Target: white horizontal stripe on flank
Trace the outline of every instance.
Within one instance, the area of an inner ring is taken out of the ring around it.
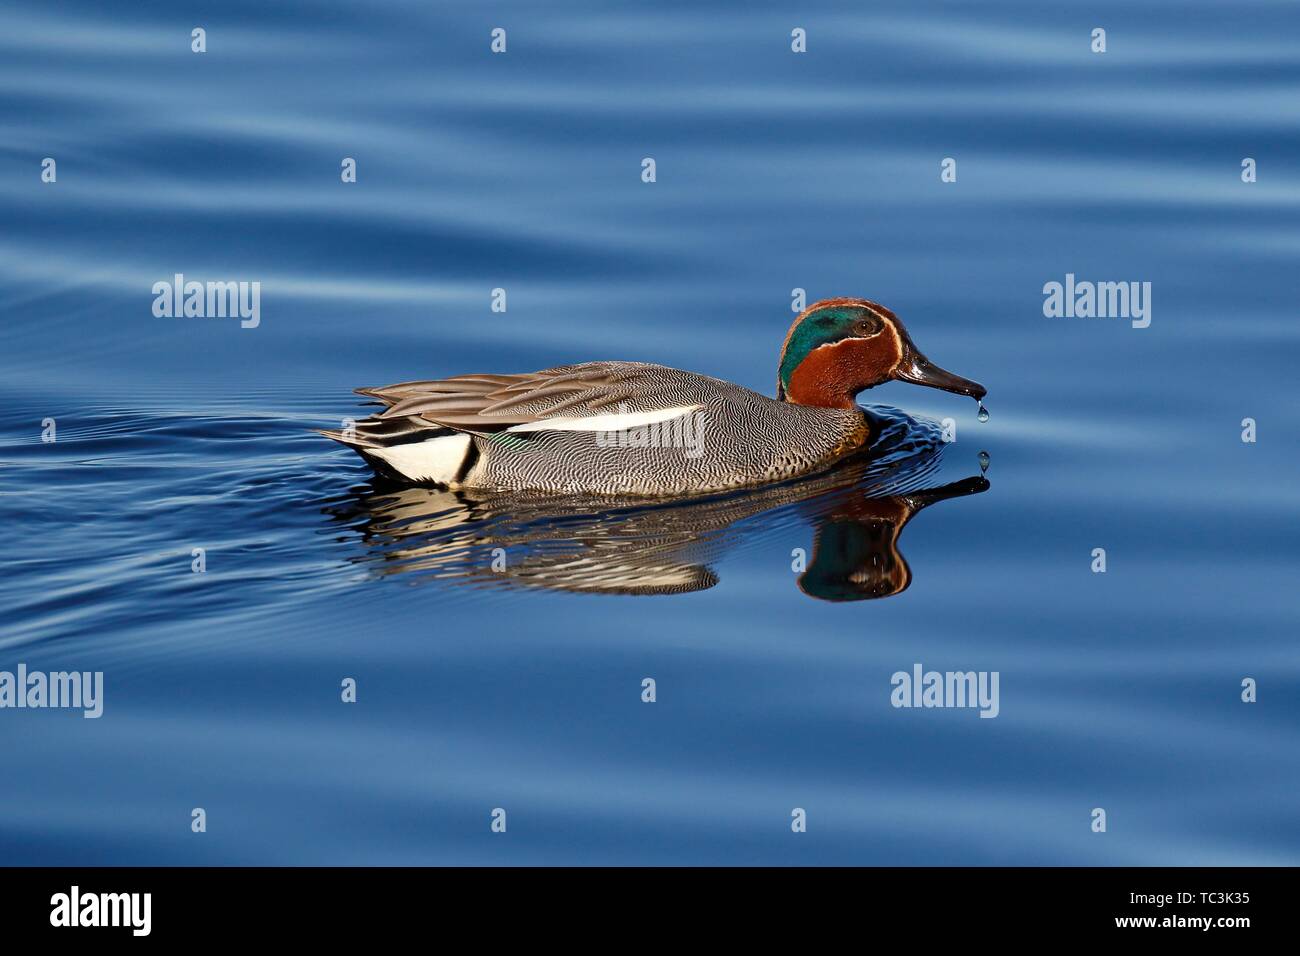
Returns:
[[[607,414],[582,417],[561,417],[546,419],[514,426],[507,429],[508,432],[527,432],[549,430],[572,431],[620,431],[674,419],[691,412],[700,410],[703,406],[691,405],[643,412]]]

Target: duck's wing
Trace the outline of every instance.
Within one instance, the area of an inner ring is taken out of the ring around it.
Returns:
[[[679,379],[686,376],[717,385],[717,381],[655,365],[626,362],[592,362],[515,375],[471,375],[356,390],[390,406],[377,417],[381,419],[419,417],[431,423],[469,432],[567,430],[617,430],[664,420],[702,407],[689,398]]]

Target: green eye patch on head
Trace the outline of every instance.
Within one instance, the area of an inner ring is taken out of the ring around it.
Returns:
[[[789,389],[791,375],[814,349],[834,343],[850,337],[861,338],[877,334],[883,330],[884,324],[880,316],[864,306],[852,305],[835,305],[817,309],[808,313],[791,332],[782,355],[778,375],[779,385],[783,392]]]

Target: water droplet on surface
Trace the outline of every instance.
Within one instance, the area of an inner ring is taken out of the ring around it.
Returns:
[[[982,423],[989,421],[989,413],[981,401],[980,401],[977,415],[978,421]]]
[[[980,451],[978,457],[982,474],[986,472],[990,463],[990,457],[987,451]]]

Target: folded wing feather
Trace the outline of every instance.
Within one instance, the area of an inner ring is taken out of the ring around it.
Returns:
[[[594,362],[518,375],[469,375],[440,380],[412,382],[357,390],[390,406],[377,417],[384,419],[417,416],[434,424],[472,432],[562,430],[617,430],[666,420],[700,408],[696,405],[668,405],[665,399],[654,400],[652,370],[659,368],[638,363]]]

